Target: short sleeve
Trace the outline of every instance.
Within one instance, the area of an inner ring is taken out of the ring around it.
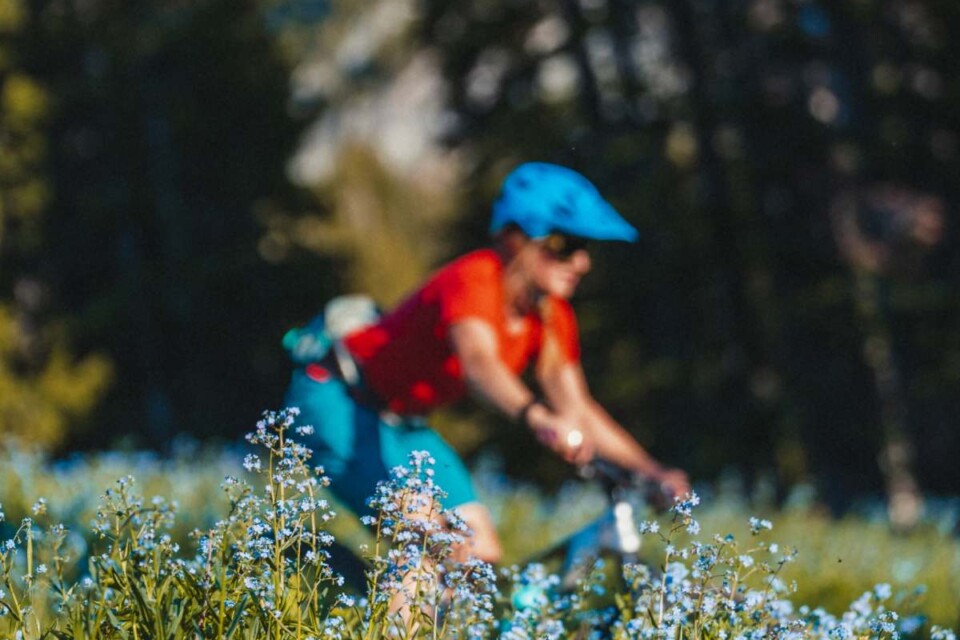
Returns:
[[[572,362],[578,362],[581,356],[578,327],[575,315],[572,307],[568,301],[560,299],[553,299],[551,313],[549,319],[550,325],[549,329],[557,341],[565,357]]]
[[[500,267],[496,258],[479,252],[467,256],[449,265],[438,273],[433,283],[439,309],[440,321],[443,325],[448,326],[469,317],[485,320],[494,326],[498,326],[498,314],[502,312],[500,276]]]

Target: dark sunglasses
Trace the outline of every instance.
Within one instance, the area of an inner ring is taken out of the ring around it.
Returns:
[[[589,244],[589,240],[586,238],[559,233],[552,233],[541,241],[541,247],[557,260],[564,261],[568,261],[579,251],[588,249]]]

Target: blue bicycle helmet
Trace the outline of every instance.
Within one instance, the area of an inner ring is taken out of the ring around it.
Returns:
[[[541,238],[556,232],[597,240],[620,240],[634,242],[639,234],[599,193],[595,186],[581,174],[570,169],[549,163],[531,162],[518,166],[505,179],[499,196],[494,204],[490,231],[493,235],[509,224],[517,224],[530,238]]]

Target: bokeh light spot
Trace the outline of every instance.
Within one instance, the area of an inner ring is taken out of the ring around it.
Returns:
[[[840,103],[835,94],[825,87],[818,87],[812,92],[808,101],[808,108],[812,116],[817,120],[825,124],[832,124],[836,122],[840,112]]]

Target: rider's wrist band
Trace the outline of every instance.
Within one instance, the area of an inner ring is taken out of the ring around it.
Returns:
[[[545,406],[541,399],[537,398],[534,398],[524,405],[518,413],[516,420],[519,425],[530,428],[529,419],[529,413],[533,406],[540,404]]]

